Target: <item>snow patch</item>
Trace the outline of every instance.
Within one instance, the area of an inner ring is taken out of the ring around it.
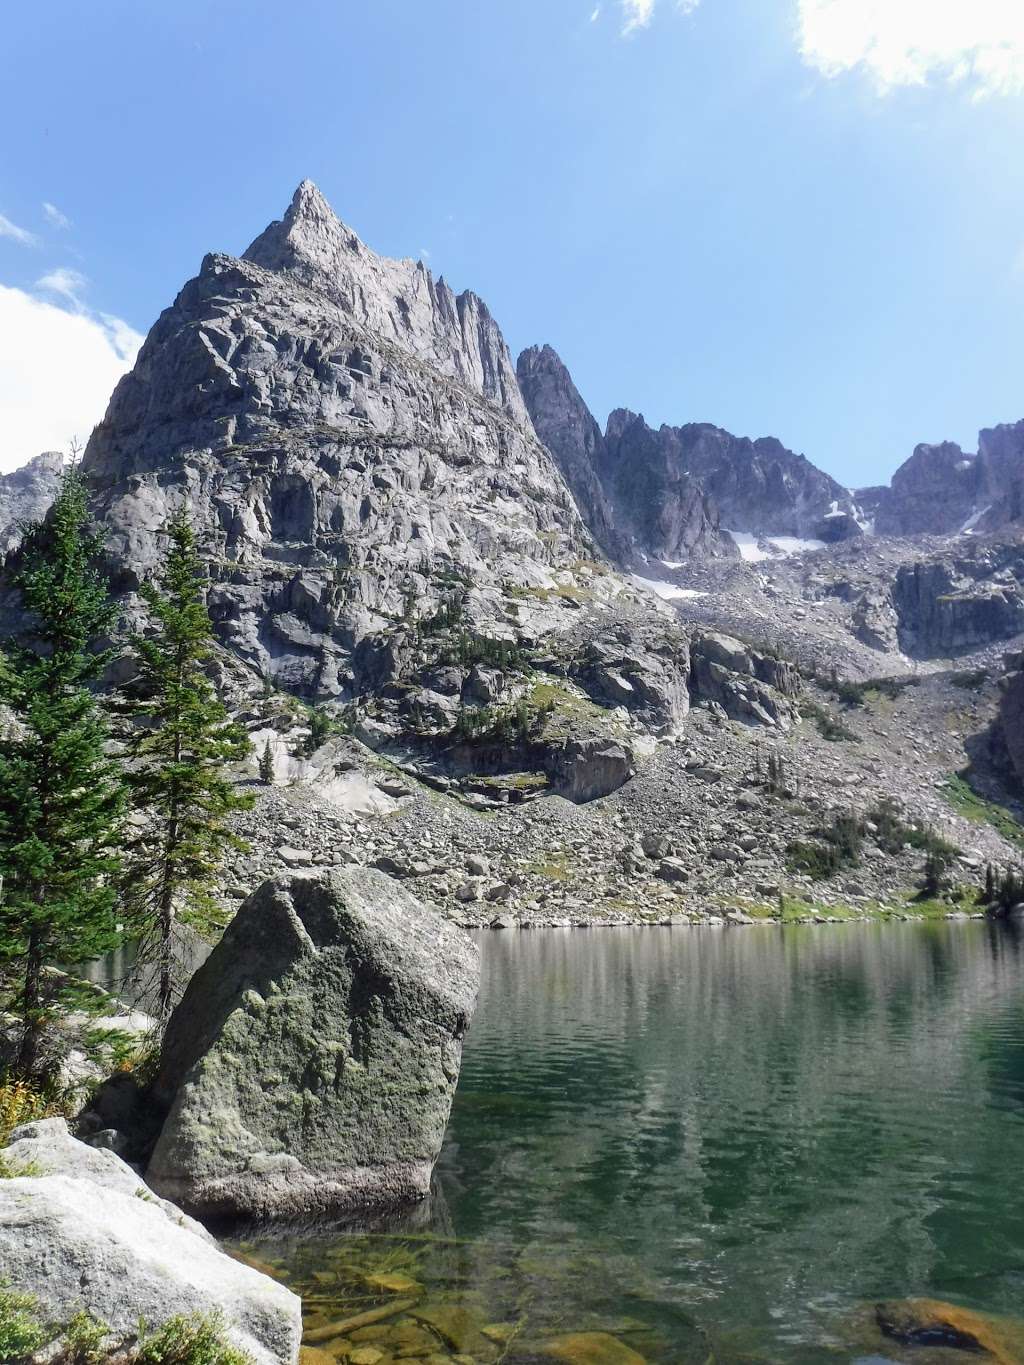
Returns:
[[[973,533],[974,529],[982,518],[991,510],[991,504],[981,509],[976,510],[972,513],[960,528],[957,534],[968,535]]]
[[[750,533],[723,528],[732,539],[739,550],[742,559],[749,562],[759,562],[770,557],[768,552],[760,547],[757,537]]]
[[[748,562],[760,562],[769,558],[814,551],[826,548],[826,543],[820,540],[778,535],[773,536],[757,537],[751,533],[733,530],[725,531],[733,540],[740,552],[741,558]]]
[[[664,600],[685,600],[701,598],[708,596],[707,592],[681,587],[666,581],[650,579],[633,574],[632,581],[652,592]]]

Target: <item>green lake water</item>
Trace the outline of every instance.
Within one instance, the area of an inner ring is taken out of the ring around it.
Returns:
[[[607,1331],[650,1362],[793,1362],[931,1359],[931,1355],[878,1340],[867,1307],[879,1299],[924,1295],[995,1313],[1024,1316],[1024,942],[1010,926],[945,923],[835,926],[511,932],[482,934],[482,986],[432,1203],[412,1215],[351,1234],[284,1240],[263,1247],[309,1295],[314,1325],[340,1306],[360,1311],[353,1286],[367,1269],[409,1275],[432,1301],[459,1309],[476,1324],[517,1324],[507,1361],[537,1359],[537,1344],[558,1332]]]

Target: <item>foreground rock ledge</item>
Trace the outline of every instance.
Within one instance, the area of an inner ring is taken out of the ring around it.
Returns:
[[[43,1318],[63,1326],[80,1310],[87,1310],[108,1326],[113,1339],[133,1339],[141,1316],[152,1330],[175,1316],[218,1311],[224,1315],[228,1339],[257,1365],[292,1365],[298,1356],[301,1327],[301,1300],[282,1285],[225,1255],[202,1229],[170,1205],[153,1197],[131,1169],[109,1150],[96,1151],[73,1139],[61,1118],[19,1127],[2,1155],[14,1178],[0,1180],[0,1272],[7,1287],[36,1295]]]
[[[195,975],[169,1024],[155,1097],[168,1113],[146,1174],[151,1187],[202,1218],[251,1218],[338,1215],[424,1197],[442,1143],[460,1067],[462,1040],[474,1009],[479,977],[478,950],[465,933],[422,905],[384,874],[366,868],[286,874],[264,884],[243,905],[208,960]]]

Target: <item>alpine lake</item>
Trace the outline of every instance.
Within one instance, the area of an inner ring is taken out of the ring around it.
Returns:
[[[1024,935],[1013,925],[972,921],[743,928],[496,932],[481,935],[482,987],[432,1199],[411,1212],[356,1229],[312,1229],[254,1237],[234,1247],[304,1296],[307,1365],[564,1361],[576,1365],[757,1365],[823,1362],[1024,1362]]]

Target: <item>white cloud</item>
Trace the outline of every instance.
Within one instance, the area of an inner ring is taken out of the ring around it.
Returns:
[[[44,216],[51,225],[61,230],[68,230],[71,226],[71,221],[63,212],[50,202],[44,201],[42,205]]]
[[[61,267],[49,272],[41,277],[36,283],[37,288],[62,296],[75,305],[79,305],[81,301],[80,297],[87,284],[86,277],[74,269]]]
[[[67,450],[72,437],[84,442],[104,412],[111,392],[118,379],[132,364],[143,337],[121,319],[106,314],[95,317],[83,311],[70,311],[18,289],[0,286],[0,471],[10,471],[47,448]]]
[[[601,5],[599,4],[595,6],[590,15],[590,22],[595,23],[600,18],[601,10]]]
[[[880,91],[937,80],[969,88],[976,97],[1024,94],[1024,3],[1020,0],[798,0],[799,39],[802,58],[828,77],[859,68],[868,74]]]
[[[21,245],[30,247],[38,245],[38,240],[34,234],[20,227],[0,213],[0,237],[5,237],[13,240]]]

